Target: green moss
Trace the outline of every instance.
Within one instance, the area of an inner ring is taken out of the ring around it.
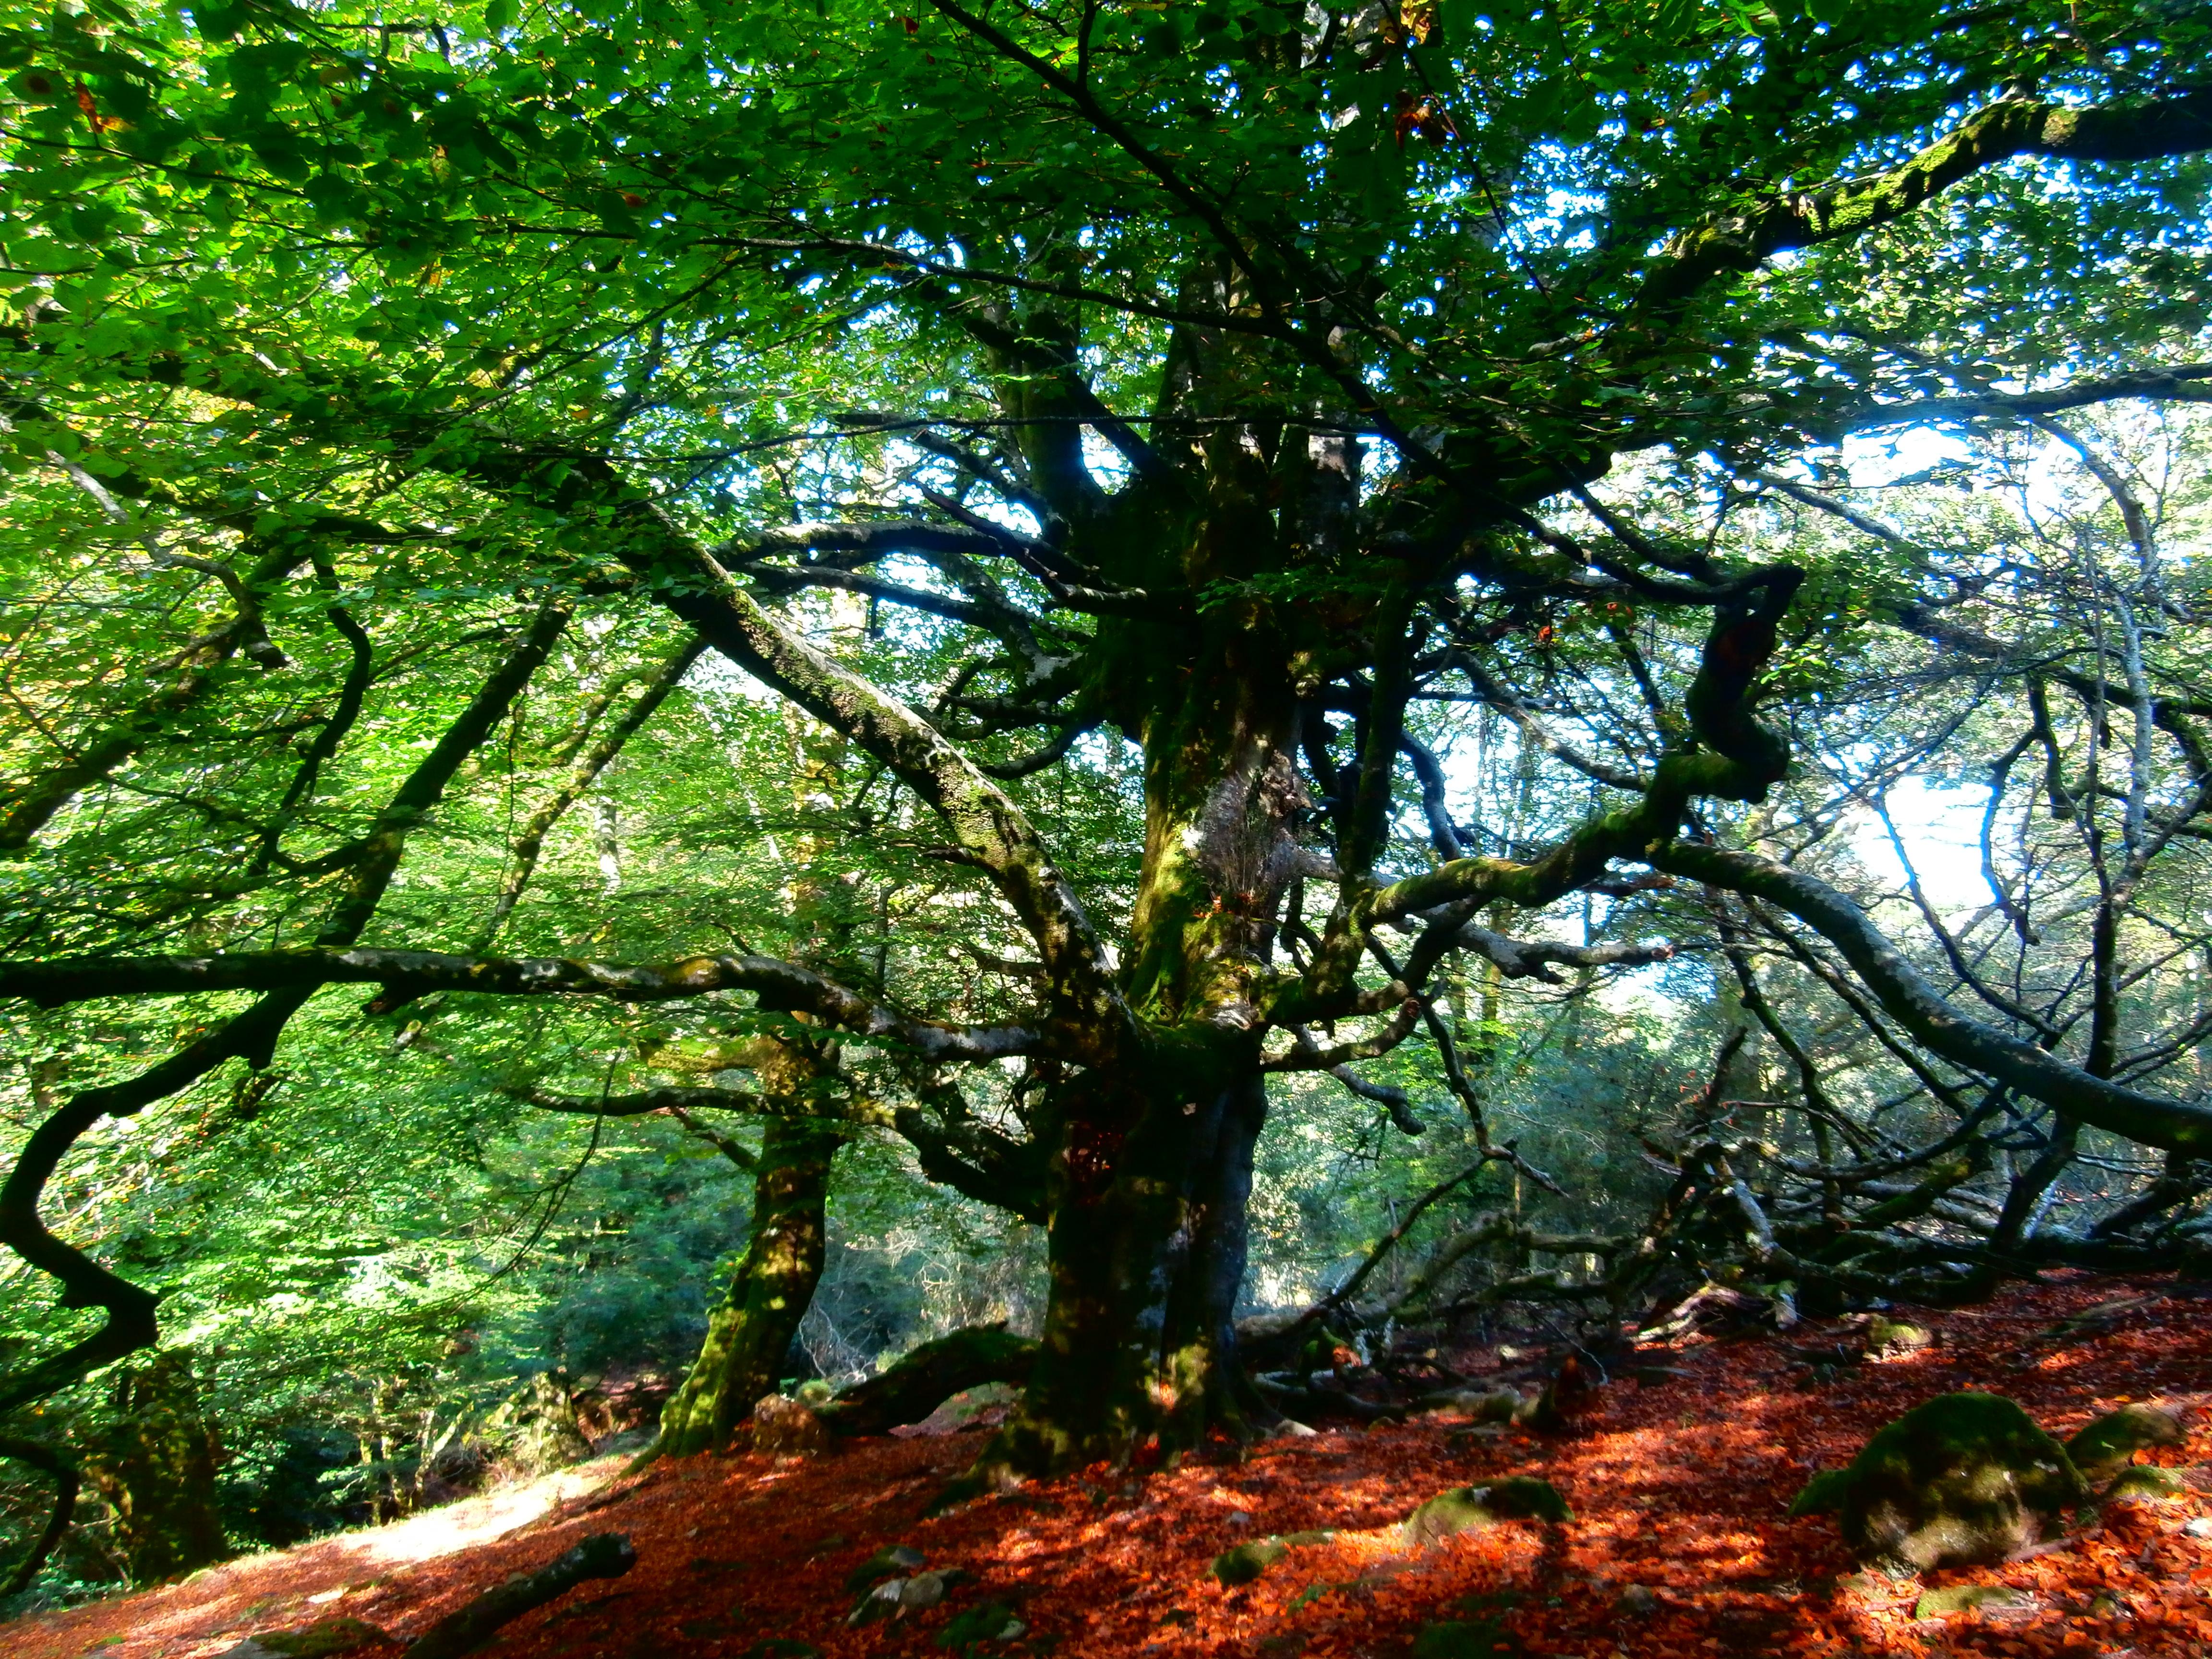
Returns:
[[[2066,1444],[2075,1466],[2091,1478],[2105,1478],[2124,1468],[2138,1450],[2178,1445],[2186,1437],[2179,1422],[2172,1413],[2153,1406],[2134,1402],[2098,1418],[2076,1433]]]
[[[1918,1599],[1912,1612],[1916,1620],[1932,1619],[1981,1608],[2015,1608],[2028,1606],[2031,1599],[2022,1592],[2005,1586],[1959,1585],[1928,1591]]]
[[[1835,1512],[1841,1508],[1852,1479],[1852,1471],[1847,1468],[1825,1471],[1814,1476],[1800,1492],[1790,1505],[1788,1513],[1794,1517]]]
[[[2014,1401],[1994,1395],[1968,1392],[1933,1399],[1881,1430],[1840,1480],[1816,1482],[1801,1499],[1839,1492],[1843,1535],[1861,1559],[1894,1573],[2002,1560],[2039,1542],[2064,1509],[2086,1502],[2088,1491],[2063,1446],[2037,1425]]]
[[[1463,1487],[1438,1495],[1417,1508],[1403,1524],[1407,1546],[1423,1548],[1462,1532],[1484,1530],[1510,1519],[1533,1519],[1555,1523],[1571,1522],[1572,1513],[1555,1488],[1545,1480],[1526,1477],[1512,1477],[1482,1486]]]
[[[2166,1501],[2187,1496],[2191,1489],[2185,1482],[2171,1470],[2151,1466],[2141,1466],[2124,1468],[2103,1495],[2106,1501],[2146,1500]]]
[[[1332,1531],[1307,1531],[1252,1540],[1217,1555],[1207,1570],[1224,1588],[1234,1589],[1255,1581],[1294,1548],[1306,1545],[1325,1542],[1335,1536]]]
[[[1908,1322],[1876,1316],[1869,1323],[1866,1334],[1866,1352],[1870,1356],[1887,1356],[1917,1352],[1932,1346],[1936,1338],[1925,1328]]]

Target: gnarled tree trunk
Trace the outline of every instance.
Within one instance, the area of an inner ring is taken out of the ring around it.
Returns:
[[[1244,1271],[1253,1152],[1267,1110],[1264,1087],[1255,1073],[1193,1097],[1167,1089],[1101,1102],[1104,1080],[1080,1079],[1050,1181],[1049,1299],[1039,1357],[1020,1408],[985,1455],[979,1471],[989,1478],[1055,1471],[1101,1459],[1121,1463],[1156,1452],[1170,1459],[1218,1431],[1242,1438],[1274,1418],[1244,1380],[1235,1348],[1234,1308]]]
[[[1122,1063],[1080,1072],[1056,1085],[1038,1130],[1055,1141],[1047,1187],[1050,1285],[1041,1354],[1021,1407],[977,1465],[978,1484],[1060,1471],[1096,1460],[1173,1459],[1218,1432],[1242,1441],[1279,1419],[1250,1387],[1237,1358],[1233,1315],[1244,1271],[1254,1149],[1267,1114],[1255,996],[1272,952],[1282,898],[1295,865],[1294,815],[1308,805],[1290,762],[1300,710],[1285,672],[1285,644],[1248,617],[1224,611],[1194,626],[1187,668],[1145,688],[1153,705],[1129,720],[1146,747],[1146,853],[1123,981],[1127,1000],[1145,1018],[1144,1036]]]

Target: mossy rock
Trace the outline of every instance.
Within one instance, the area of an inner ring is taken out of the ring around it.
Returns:
[[[2175,1472],[2154,1466],[2136,1466],[2124,1468],[2100,1498],[2104,1502],[2147,1501],[2169,1501],[2191,1495],[2191,1488]]]
[[[356,1618],[337,1617],[318,1621],[295,1632],[258,1633],[252,1642],[270,1653],[287,1656],[287,1659],[325,1659],[377,1646],[395,1644],[395,1638],[382,1629]]]
[[[1510,1387],[1495,1389],[1464,1389],[1445,1390],[1423,1396],[1417,1403],[1421,1409],[1466,1415],[1477,1424],[1510,1423],[1522,1403],[1522,1396]]]
[[[1814,1476],[1794,1499],[1788,1510],[1790,1516],[1796,1517],[1835,1512],[1840,1510],[1853,1478],[1853,1470],[1848,1468],[1825,1471]]]
[[[2033,1598],[2021,1591],[2004,1586],[1960,1585],[1929,1590],[1922,1595],[1915,1604],[1912,1616],[1917,1620],[1930,1620],[1970,1611],[2027,1611],[2034,1605]]]
[[[1207,1571],[1225,1589],[1236,1589],[1255,1581],[1293,1549],[1301,1546],[1328,1541],[1335,1535],[1332,1531],[1318,1530],[1260,1539],[1243,1543],[1215,1557]]]
[[[1865,1352],[1870,1357],[1894,1357],[1926,1349],[1935,1345],[1936,1336],[1927,1328],[1906,1321],[1894,1320],[1876,1314],[1867,1327]]]
[[[1426,1547],[1462,1532],[1486,1530],[1510,1519],[1534,1519],[1559,1524],[1571,1522],[1573,1514],[1557,1491],[1547,1481],[1528,1477],[1510,1477],[1486,1486],[1462,1487],[1437,1496],[1417,1508],[1404,1523],[1405,1540],[1410,1547]]]
[[[927,1564],[924,1553],[910,1546],[896,1544],[885,1546],[852,1570],[844,1582],[847,1594],[856,1594],[884,1579],[899,1577],[918,1571]]]
[[[1930,1400],[1881,1430],[1847,1471],[1815,1480],[1798,1501],[1835,1502],[1844,1539],[1861,1561],[1894,1574],[2005,1560],[2032,1547],[2057,1528],[2061,1511],[2088,1502],[2089,1492],[2063,1445],[2039,1427],[2016,1402],[2000,1395],[1966,1391]]]
[[[2109,1477],[2125,1467],[2136,1451],[2182,1444],[2186,1435],[2177,1415],[2155,1406],[2138,1403],[2125,1405],[2092,1421],[2067,1442],[2067,1449],[2077,1468],[2092,1480]]]

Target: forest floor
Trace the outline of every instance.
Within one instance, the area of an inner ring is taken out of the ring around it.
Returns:
[[[1937,1346],[1816,1376],[1796,1351],[1833,1339],[1829,1325],[1644,1349],[1637,1364],[1675,1373],[1607,1386],[1568,1436],[1474,1431],[1450,1415],[1267,1442],[1239,1463],[1194,1464],[1138,1480],[1096,1470],[924,1519],[923,1509],[981,1444],[977,1433],[861,1441],[815,1461],[744,1455],[663,1462],[635,1477],[575,1475],[533,1521],[434,1529],[442,1512],[230,1565],[179,1584],[0,1627],[0,1652],[23,1659],[210,1659],[246,1637],[343,1613],[403,1636],[594,1531],[629,1534],[639,1559],[626,1578],[586,1583],[514,1625],[485,1653],[501,1659],[806,1659],[1058,1655],[1058,1659],[1696,1659],[1735,1654],[2212,1656],[2212,1547],[2203,1498],[2109,1506],[2029,1559],[1903,1584],[1856,1572],[1830,1517],[1787,1518],[1788,1503],[1814,1471],[1847,1462],[1876,1428],[1931,1395],[1970,1386],[2009,1395],[2061,1437],[2118,1403],[2154,1399],[2184,1409],[2191,1434],[2157,1461],[2190,1467],[2212,1459],[2212,1292],[2164,1279],[2062,1274],[1974,1308],[1905,1313],[1938,1333]],[[1409,1552],[1395,1523],[1432,1495],[1508,1474],[1549,1480],[1575,1512],[1565,1526],[1516,1521]],[[941,1605],[899,1620],[848,1628],[851,1570],[887,1544],[906,1544],[958,1576]],[[1252,1584],[1225,1590],[1207,1574],[1214,1556],[1246,1540],[1317,1528],[1338,1536],[1292,1550]],[[2019,1607],[1915,1620],[1923,1589],[1959,1583],[2003,1584],[2027,1593]],[[1474,1352],[1441,1356],[1463,1370],[1496,1361]]]

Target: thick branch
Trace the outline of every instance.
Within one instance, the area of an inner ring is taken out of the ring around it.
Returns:
[[[503,1626],[556,1599],[580,1581],[623,1577],[635,1563],[636,1554],[627,1535],[599,1533],[586,1537],[548,1565],[532,1572],[516,1575],[434,1623],[406,1647],[403,1659],[459,1659],[488,1643]]]
[[[1470,922],[1460,929],[1454,941],[1480,954],[1509,979],[1535,978],[1547,983],[1561,983],[1560,976],[1551,971],[1551,964],[1582,969],[1615,966],[1642,966],[1672,959],[1677,948],[1670,943],[1639,944],[1614,940],[1579,946],[1549,941],[1514,939]]]
[[[81,957],[0,963],[0,996],[21,996],[48,1007],[103,997],[185,994],[239,990],[306,993],[331,983],[367,983],[386,988],[376,1006],[385,1011],[434,991],[472,992],[506,996],[596,995],[629,1003],[671,1000],[731,991],[754,991],[765,1009],[808,1012],[855,1034],[901,1040],[927,1058],[973,1060],[1039,1052],[1048,1045],[1042,1031],[1024,1026],[956,1027],[906,1019],[829,979],[782,960],[758,957],[700,956],[662,964],[617,964],[556,957],[481,957],[399,950],[319,949],[228,953],[203,957]]]
[[[1861,431],[1923,422],[2049,416],[2111,401],[2128,399],[2172,402],[2212,402],[2212,364],[2137,370],[2055,387],[2016,392],[1992,392],[1965,396],[1921,398],[1874,406],[1847,417],[1843,423],[1846,430]]]
[[[2212,149],[2212,87],[2160,98],[2081,108],[2010,98],[1987,106],[1893,170],[1812,191],[1777,195],[1716,216],[1674,237],[1640,299],[1643,307],[1662,307],[1680,301],[1724,271],[1752,271],[1776,253],[1854,238],[1905,217],[1976,172],[2021,155],[2085,161],[2135,161]]]

